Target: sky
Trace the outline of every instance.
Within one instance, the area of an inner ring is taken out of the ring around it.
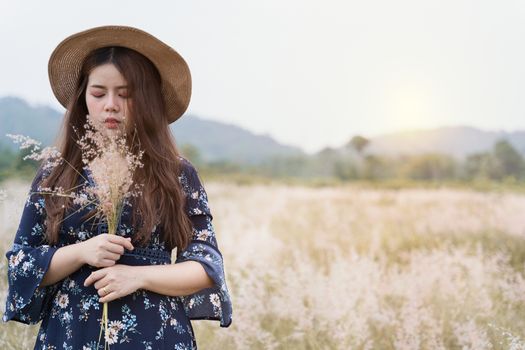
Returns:
[[[0,96],[12,95],[21,97],[35,105],[47,105],[63,111],[53,95],[48,81],[47,65],[50,54],[58,43],[69,35],[92,27],[110,24],[134,26],[147,31],[171,46],[185,58],[192,72],[193,88],[188,114],[239,126],[258,134],[269,135],[281,143],[299,147],[311,154],[325,147],[340,147],[357,134],[368,137],[404,130],[466,125],[482,129],[511,131],[525,129],[525,1],[406,0],[393,1],[383,0],[358,1],[348,0],[275,0],[255,1],[237,0],[107,1],[93,0],[84,2],[56,1],[0,1]]]

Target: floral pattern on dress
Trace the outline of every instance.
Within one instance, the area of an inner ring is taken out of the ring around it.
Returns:
[[[41,167],[33,180],[12,247],[5,254],[8,261],[7,275],[9,287],[2,319],[5,323],[12,320],[28,324],[41,323],[34,349],[103,349],[103,339],[98,345],[102,308],[97,291],[93,285],[84,288],[83,282],[96,267],[85,265],[70,275],[52,285],[39,287],[54,254],[62,246],[81,242],[107,231],[107,224],[88,220],[81,223],[80,218],[92,208],[88,207],[74,213],[79,208],[72,207],[71,214],[67,213],[59,234],[59,243],[55,246],[48,245],[45,238],[45,204],[41,195],[36,193],[41,180],[51,172],[49,168],[44,172]],[[216,285],[186,296],[168,296],[141,289],[109,303],[109,331],[103,335],[111,349],[197,349],[191,320],[204,319],[220,321],[220,327],[228,327],[232,321],[232,305],[225,279],[223,260],[217,244],[206,192],[193,165],[183,157],[179,157],[183,168],[179,179],[185,195],[185,209],[193,225],[193,239],[186,249],[177,253],[176,264],[190,259],[200,263]],[[117,263],[132,265],[171,264],[171,252],[165,249],[161,228],[154,227],[151,240],[145,249],[126,250]],[[131,225],[131,211],[125,207],[116,232],[120,235],[131,238],[134,231]],[[84,171],[85,179],[78,180],[89,186],[90,175]]]
[[[191,319],[200,319],[219,320],[221,327],[228,327],[232,321],[232,305],[225,278],[223,258],[218,246],[212,223],[213,217],[209,206],[207,194],[201,183],[198,173],[188,160],[184,160],[190,170],[189,177],[181,176],[179,179],[187,196],[186,205],[187,212],[194,226],[193,239],[185,250],[177,253],[177,262],[192,260],[200,262],[210,277],[215,283],[213,287],[205,289],[193,294],[181,297],[186,311]]]

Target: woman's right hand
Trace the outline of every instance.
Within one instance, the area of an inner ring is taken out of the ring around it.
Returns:
[[[82,259],[85,263],[95,267],[104,267],[113,266],[117,260],[119,260],[121,256],[124,252],[124,248],[130,250],[134,249],[130,237],[126,238],[118,235],[103,233],[95,236],[81,243],[82,247],[81,249]]]

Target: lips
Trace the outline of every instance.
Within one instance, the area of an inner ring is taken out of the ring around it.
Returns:
[[[106,118],[104,122],[104,123],[108,129],[118,129],[121,122],[115,118]]]

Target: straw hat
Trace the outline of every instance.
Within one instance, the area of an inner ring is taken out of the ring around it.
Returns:
[[[92,51],[99,48],[109,46],[120,46],[132,49],[147,57],[156,67],[160,73],[162,80],[162,92],[167,108],[169,123],[173,122],[182,116],[188,107],[191,95],[191,75],[187,63],[173,48],[151,35],[139,29],[127,26],[102,26],[89,29],[72,35],[63,40],[55,49],[51,55],[48,65],[48,71],[50,82],[53,92],[60,103],[66,108],[76,88],[83,62],[87,55]]]

